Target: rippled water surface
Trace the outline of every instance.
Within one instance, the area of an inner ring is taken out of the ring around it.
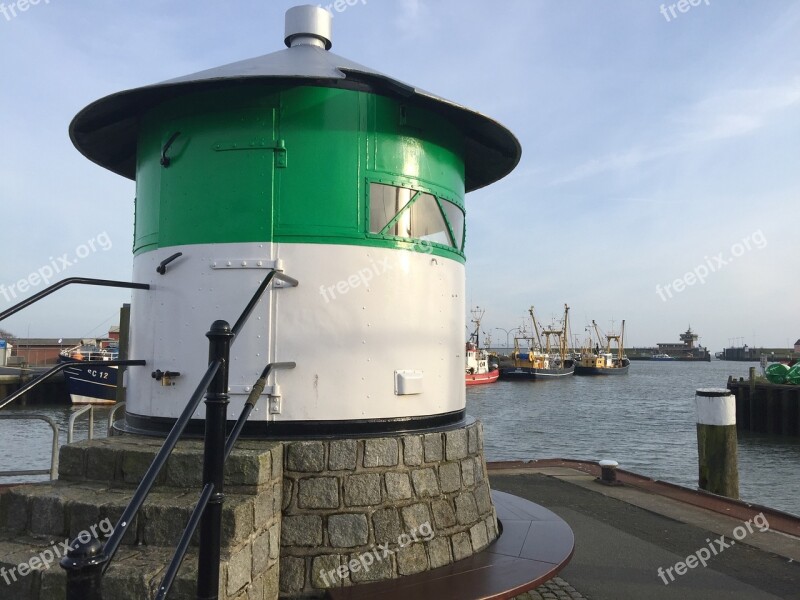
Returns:
[[[657,362],[633,361],[628,375],[603,377],[568,377],[553,381],[523,382],[504,382],[467,388],[467,412],[484,422],[486,460],[504,460],[548,458],[569,458],[591,460],[616,459],[622,468],[655,478],[693,487],[697,481],[696,423],[694,409],[695,389],[705,387],[725,387],[728,375],[747,377],[748,368],[756,364],[715,361],[708,363]],[[739,432],[740,493],[743,500],[763,504],[800,515],[800,441],[792,438],[751,435]]]

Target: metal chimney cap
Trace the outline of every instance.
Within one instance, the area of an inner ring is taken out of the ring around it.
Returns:
[[[331,13],[320,7],[312,5],[304,5],[291,8],[285,13],[285,45],[290,48],[299,45],[310,45],[329,50],[332,46],[332,17]]]

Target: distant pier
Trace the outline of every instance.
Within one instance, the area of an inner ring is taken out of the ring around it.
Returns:
[[[27,405],[58,404],[69,405],[71,402],[62,373],[57,373],[46,382],[30,391],[16,401],[14,405],[18,407]],[[5,398],[39,375],[46,368],[22,368],[0,367],[0,398]]]
[[[775,384],[755,379],[751,379],[729,377],[726,387],[736,395],[736,420],[738,429],[752,432],[795,437],[800,437],[800,386]]]

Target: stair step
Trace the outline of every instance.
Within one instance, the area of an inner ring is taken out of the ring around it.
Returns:
[[[5,533],[0,535],[0,598],[19,600],[61,600],[65,599],[66,573],[58,564],[65,550],[59,541],[46,536],[23,536]],[[277,547],[273,549],[260,548],[254,543],[221,552],[219,600],[273,599],[278,597],[278,578]],[[173,548],[146,546],[121,546],[103,578],[103,597],[115,600],[148,600],[153,598],[174,552]],[[197,548],[189,548],[169,595],[169,600],[196,600]],[[273,564],[265,569],[267,559]]]
[[[57,564],[64,549],[60,544],[45,537],[29,536],[12,540],[0,540],[0,585],[4,588],[0,598],[23,598],[31,600],[63,600],[65,596],[66,572]],[[142,600],[152,598],[174,551],[169,548],[152,548],[121,547],[103,578],[103,596],[117,600]],[[170,600],[194,600],[196,592],[197,562],[197,549],[189,550],[171,590]],[[224,584],[226,574],[224,566],[220,580]],[[220,585],[220,598],[224,598],[224,585]]]
[[[149,467],[164,440],[160,438],[125,435],[93,440],[86,440],[61,447],[59,458],[59,480],[111,482],[121,486],[138,484]],[[240,493],[256,494],[261,486],[269,483],[273,472],[280,473],[282,468],[282,444],[274,442],[246,440],[238,442],[226,464],[225,473],[225,488]],[[156,487],[188,487],[200,490],[202,484],[203,442],[199,440],[182,440],[177,445],[156,481]]]
[[[0,496],[0,529],[11,533],[50,536],[73,539],[84,530],[103,539],[119,519],[134,492],[130,487],[122,488],[94,482],[58,481],[16,486]],[[123,544],[175,547],[199,496],[199,490],[161,487],[152,491],[123,539]],[[222,548],[239,546],[254,532],[256,504],[256,497],[248,494],[226,494],[222,519]],[[199,535],[195,534],[192,545],[197,545]]]

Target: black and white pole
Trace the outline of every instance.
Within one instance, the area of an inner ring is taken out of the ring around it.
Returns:
[[[736,404],[735,397],[728,389],[697,389],[695,400],[696,405],[699,472],[699,487],[704,490],[716,494],[738,499],[739,495],[736,420]]]

